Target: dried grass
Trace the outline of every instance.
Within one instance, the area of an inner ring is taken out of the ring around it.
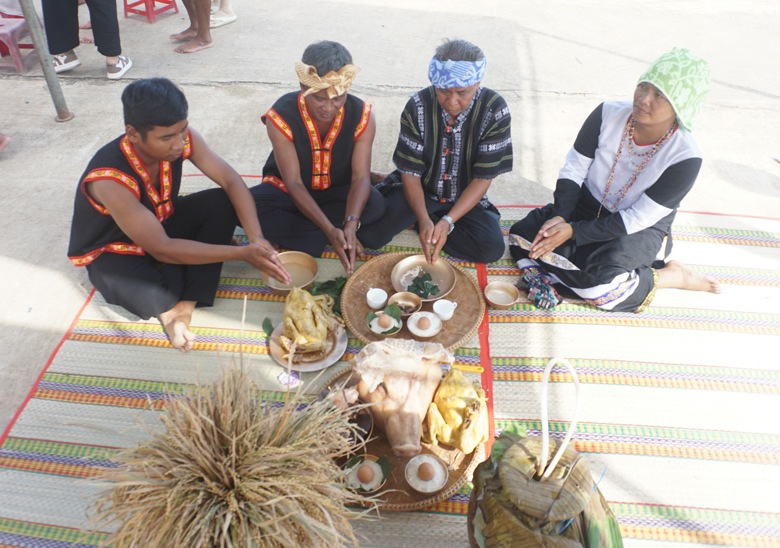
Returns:
[[[261,393],[242,366],[231,366],[213,384],[196,387],[190,395],[167,402],[162,415],[163,429],[145,442],[122,453],[117,460],[124,465],[107,473],[104,478],[115,484],[98,498],[96,520],[103,525],[119,526],[109,541],[113,546],[296,546],[358,545],[350,520],[365,515],[369,510],[351,509],[347,506],[372,505],[373,499],[348,490],[343,481],[344,473],[334,461],[360,448],[349,441],[354,428],[344,412],[331,405],[328,399],[308,403],[299,391],[281,405],[261,401]]]

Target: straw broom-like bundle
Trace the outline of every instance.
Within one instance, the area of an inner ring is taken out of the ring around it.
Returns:
[[[109,540],[113,546],[200,546],[217,547],[358,545],[349,520],[366,515],[368,510],[352,510],[346,506],[371,505],[375,500],[348,490],[342,480],[344,473],[334,461],[360,448],[354,425],[348,422],[347,413],[333,406],[328,399],[307,403],[299,391],[281,406],[261,401],[261,391],[249,378],[243,367],[229,367],[213,385],[198,386],[186,397],[167,401],[162,416],[163,431],[153,433],[149,440],[122,453],[118,459],[123,466],[108,472],[104,478],[116,484],[98,498],[96,520],[103,525],[118,525],[118,530]]]

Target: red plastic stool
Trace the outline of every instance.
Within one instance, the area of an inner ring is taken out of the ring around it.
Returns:
[[[150,23],[154,23],[157,15],[164,12],[173,9],[174,13],[178,13],[178,8],[176,4],[176,0],[124,0],[124,15],[126,19],[131,14],[145,15]],[[161,7],[156,7],[156,4],[161,4]]]
[[[28,43],[21,43],[22,38],[29,37],[30,33],[26,20],[22,18],[0,18],[0,50],[9,54],[10,58],[4,57],[0,58],[0,67],[8,67],[13,66],[17,71],[21,73],[26,71],[26,67],[27,57],[34,52],[33,46]],[[32,50],[23,55],[19,48],[28,48]]]

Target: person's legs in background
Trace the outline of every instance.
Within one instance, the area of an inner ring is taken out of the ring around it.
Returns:
[[[107,77],[111,79],[120,79],[132,66],[132,62],[127,56],[121,55],[122,51],[117,13],[117,6],[115,0],[86,0],[92,26],[95,44],[99,52],[106,57]]]
[[[193,53],[211,47],[213,43],[210,33],[210,18],[211,4],[210,0],[182,0],[190,20],[190,26],[182,32],[174,34],[170,36],[171,40],[177,41],[186,40],[186,42],[175,49],[176,53]]]
[[[60,73],[74,69],[82,63],[73,50],[79,45],[78,26],[78,5],[77,0],[42,0],[43,22],[50,53],[53,57],[55,72]]]
[[[233,22],[238,18],[234,11],[231,4],[231,0],[221,0],[216,3],[218,9],[214,10],[215,2],[212,1],[212,12],[210,16],[210,28],[217,28]]]

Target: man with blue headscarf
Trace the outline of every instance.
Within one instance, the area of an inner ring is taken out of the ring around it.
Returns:
[[[512,170],[511,116],[505,100],[496,92],[481,86],[487,62],[480,48],[464,40],[449,40],[440,46],[431,60],[428,73],[431,86],[416,93],[409,100],[401,116],[401,129],[393,160],[397,169],[377,186],[386,196],[388,210],[383,220],[360,236],[366,247],[382,247],[396,234],[416,222],[424,253],[429,263],[434,263],[442,249],[452,256],[475,262],[494,262],[503,256],[505,247],[499,223],[500,213],[487,199],[486,193],[494,177]]]

